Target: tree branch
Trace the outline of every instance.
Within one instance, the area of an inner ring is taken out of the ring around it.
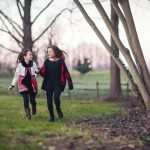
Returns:
[[[0,29],[0,31],[7,33],[9,32],[3,29]]]
[[[22,47],[22,42],[16,37],[12,34],[4,21],[0,15],[0,19],[4,25],[7,30],[0,29],[2,31],[8,34],[18,43],[19,47],[23,48]]]
[[[50,28],[59,16],[66,10],[70,11],[71,13],[71,10],[67,8],[66,8],[62,10],[61,10],[59,14],[57,14],[53,20],[45,29],[37,38],[34,39],[36,40],[33,40],[33,43],[39,39],[46,31]]]
[[[24,8],[24,7],[20,0],[19,1],[20,5],[22,8],[23,10]]]
[[[136,56],[135,51],[133,47],[133,46],[131,39],[132,34],[130,37],[129,27],[128,29],[126,18],[125,20],[125,18],[119,6],[118,7],[118,3],[117,5],[114,0],[110,0],[111,3],[115,11],[120,19],[120,21],[121,21],[124,28],[125,32],[126,33],[128,42],[133,54],[135,59],[138,65],[138,60]]]
[[[33,24],[37,19],[49,6],[50,4],[51,6],[51,3],[55,0],[51,0],[39,13],[32,22],[31,24]]]
[[[4,12],[0,10],[0,14],[9,22],[14,23],[22,32],[23,30],[20,25],[7,16]]]
[[[120,59],[115,57],[113,53],[114,50],[113,50],[104,37],[93,21],[89,16],[81,4],[78,0],[73,0],[76,4],[79,9],[87,22],[91,27],[95,33],[98,37],[101,42],[102,42],[106,49],[110,54],[120,69],[125,77],[128,82],[129,80],[129,84],[132,89],[136,88],[135,87],[135,83],[134,85],[133,79],[132,81],[129,77],[129,73],[126,69],[124,65],[121,63]],[[132,91],[135,96],[137,94],[133,92],[135,91]]]
[[[144,102],[147,108],[150,108],[150,106],[149,99],[150,99],[148,91],[139,72],[135,63],[133,60],[131,55],[129,49],[128,49],[125,47],[120,39],[116,34],[113,29],[113,27],[109,19],[109,18],[104,9],[99,1],[100,0],[92,0],[95,6],[102,17],[108,29],[111,34],[113,39],[117,46],[120,50],[128,64],[131,70],[132,75],[133,73],[133,77],[134,77],[139,89],[144,100]],[[129,17],[132,17],[131,12]],[[133,25],[132,23],[131,25]]]
[[[23,36],[21,34],[11,21],[9,22],[11,25],[21,38],[23,38]],[[8,21],[8,20],[7,19],[7,21]]]
[[[16,54],[20,53],[16,51],[6,47],[0,44],[0,47],[8,51],[10,51],[14,53],[18,53]]]
[[[20,0],[16,0],[17,7],[21,18],[23,21],[23,16],[21,12],[21,8],[20,10],[19,3],[21,5],[22,9],[24,9],[22,4]]]

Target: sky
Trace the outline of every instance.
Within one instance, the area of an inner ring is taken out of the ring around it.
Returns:
[[[95,34],[91,28],[85,20],[78,9],[74,9],[73,13],[71,15],[67,12],[62,15],[56,25],[56,28],[59,40],[59,45],[64,48],[70,50],[70,55],[73,55],[74,51],[72,50],[78,45],[83,42],[88,43],[94,43],[100,47],[100,48],[104,49],[104,47]],[[131,7],[138,34],[146,61],[150,63],[150,54],[149,56],[150,43],[149,39],[150,33],[150,20],[149,22],[150,14],[150,2],[147,0],[130,0]],[[45,26],[51,21],[50,19],[58,12],[63,8],[67,7],[65,6],[71,7],[73,2],[72,0],[62,0],[60,4],[60,0],[55,0],[55,1],[51,7],[47,9],[33,26],[33,37],[35,38]],[[102,32],[105,38],[109,41],[110,37],[109,33],[103,21],[99,16],[95,8],[91,5],[85,5],[86,9],[98,27]],[[15,0],[6,0],[0,2],[0,7],[4,7],[6,9],[4,10],[7,14],[9,12],[12,16],[18,23],[19,19],[19,18],[17,10],[15,7],[15,3],[11,3]],[[42,8],[48,3],[48,0],[43,1],[39,0],[33,0],[32,15],[32,20],[41,9]],[[9,37],[4,34],[1,33],[2,36],[3,34],[3,38],[0,38],[0,43],[5,45],[6,46],[12,48],[10,47],[16,48],[16,46],[11,42],[13,42]],[[121,38],[126,47],[128,47],[127,41],[123,30],[122,29],[121,25],[120,23],[119,30],[120,38]],[[47,41],[47,35],[46,33],[37,44],[40,47],[45,48],[44,45],[46,45]],[[107,1],[102,3],[107,12],[108,13],[109,13],[110,7],[108,0]],[[5,54],[4,50],[1,54]],[[107,51],[106,50],[106,55],[108,55]],[[83,2],[83,0],[80,1]]]
[[[130,3],[132,12],[136,27],[138,35],[140,41],[144,56],[147,62],[150,66],[150,56],[149,52],[150,48],[150,20],[149,22],[150,14],[150,1],[146,0],[130,0]],[[100,47],[104,48],[104,47],[95,34],[91,28],[87,23],[79,11],[76,11],[76,15],[74,15],[74,20],[78,20],[76,24],[77,27],[80,34],[78,33],[76,29],[74,29],[75,31],[73,37],[69,30],[66,30],[65,35],[66,37],[63,39],[68,39],[67,37],[73,38],[73,40],[71,40],[71,45],[77,45],[79,41],[81,42],[82,40],[90,43],[91,42],[98,44]],[[85,7],[87,11],[93,19],[104,36],[109,42],[110,37],[109,33],[103,21],[99,16],[96,10],[93,6],[90,5]],[[119,23],[119,31],[120,37],[127,48],[129,48],[127,40],[121,23]],[[110,8],[109,1],[107,1],[102,3],[108,14],[111,12],[109,12]]]

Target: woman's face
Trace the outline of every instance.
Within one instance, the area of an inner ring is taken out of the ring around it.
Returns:
[[[52,48],[48,48],[47,53],[48,53],[48,57],[51,58],[55,58],[56,55],[55,54]]]
[[[26,55],[25,57],[24,55],[24,59],[28,61],[32,60],[33,58],[32,52],[30,51],[28,51]]]

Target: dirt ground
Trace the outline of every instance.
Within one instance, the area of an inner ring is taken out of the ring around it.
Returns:
[[[44,146],[43,149],[47,150],[102,150],[150,150],[150,113],[146,112],[145,110],[141,110],[134,107],[129,108],[125,107],[124,110],[120,111],[120,113],[112,115],[104,115],[90,118],[90,117],[79,119],[81,120],[72,121],[68,122],[67,125],[75,128],[79,128],[82,131],[89,130],[91,133],[91,137],[86,139],[85,138],[81,136],[71,137],[61,137],[63,136],[54,137],[51,141],[51,146],[47,145]]]

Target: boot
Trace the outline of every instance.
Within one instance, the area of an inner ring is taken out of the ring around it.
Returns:
[[[49,122],[54,122],[55,121],[55,117],[50,117]]]
[[[35,115],[36,113],[36,105],[32,105],[32,115]]]
[[[58,116],[60,119],[63,118],[63,114],[61,110],[57,110]]]
[[[31,115],[30,110],[28,107],[26,110],[25,108],[26,116],[26,120],[30,120],[31,119]]]
[[[54,122],[55,121],[55,117],[53,111],[52,113],[51,111],[50,116],[49,122]]]
[[[57,112],[59,118],[63,118],[63,114],[60,107],[60,101],[59,103],[55,103]]]

